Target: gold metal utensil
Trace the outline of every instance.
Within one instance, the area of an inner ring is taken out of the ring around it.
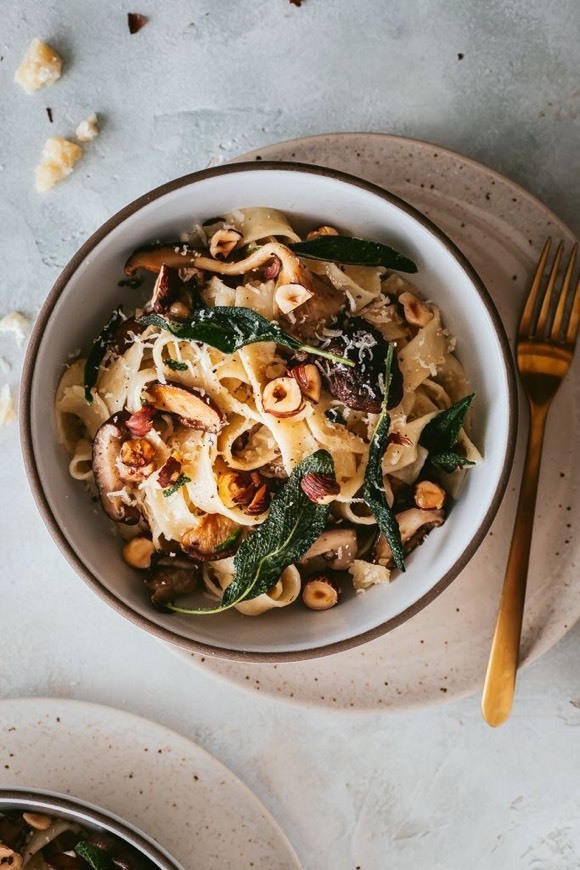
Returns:
[[[578,245],[574,245],[559,289],[558,272],[563,250],[563,242],[558,246],[547,281],[543,280],[551,245],[549,238],[543,248],[519,325],[516,346],[518,371],[530,408],[530,424],[523,476],[511,545],[482,697],[482,714],[489,725],[497,726],[506,721],[510,714],[515,688],[534,515],[546,418],[553,398],[570,367],[574,352],[580,320],[580,285],[572,281]]]

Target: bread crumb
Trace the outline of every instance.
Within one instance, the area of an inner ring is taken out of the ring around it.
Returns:
[[[54,49],[36,37],[29,46],[23,59],[14,76],[14,81],[18,84],[30,95],[42,87],[51,85],[60,78],[62,69],[62,59]]]
[[[5,384],[0,390],[0,426],[11,422],[15,417],[15,409],[9,385]]]
[[[98,122],[97,114],[93,112],[87,119],[83,121],[77,126],[75,136],[81,142],[90,142],[97,138],[100,132]]]
[[[41,162],[36,166],[35,174],[37,191],[44,192],[50,189],[72,173],[74,166],[83,154],[83,149],[80,145],[60,137],[51,137],[44,143]]]
[[[27,332],[29,325],[29,320],[17,311],[13,311],[0,318],[0,333],[7,333],[12,332],[16,339],[18,346],[22,346],[26,337]]]

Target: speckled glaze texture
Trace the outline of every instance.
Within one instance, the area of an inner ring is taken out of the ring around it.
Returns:
[[[0,700],[0,756],[5,762],[0,769],[0,788],[33,788],[60,793],[99,805],[141,829],[172,853],[186,870],[216,867],[225,870],[254,867],[263,870],[291,870],[299,867],[299,862],[280,828],[264,807],[234,775],[204,750],[168,729],[118,710],[96,705],[49,699]]]
[[[360,648],[308,664],[281,664],[272,669],[257,665],[241,666],[195,655],[191,660],[241,686],[290,700],[343,709],[397,708],[437,703],[481,689],[508,550],[525,446],[527,413],[524,399],[520,396],[521,427],[513,473],[506,497],[484,544],[454,583],[427,609],[388,635]],[[547,234],[573,243],[572,233],[538,201],[506,179],[439,146],[386,136],[344,134],[284,143],[254,153],[243,158],[310,161],[351,172],[390,189],[431,217],[467,255],[492,295],[509,335],[513,336],[528,282]],[[522,649],[524,664],[538,657],[563,636],[580,617],[580,590],[576,581],[580,541],[571,526],[580,506],[576,435],[580,422],[579,384],[580,362],[578,357],[558,395],[549,418],[532,552]]]

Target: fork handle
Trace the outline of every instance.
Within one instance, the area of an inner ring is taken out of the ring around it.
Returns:
[[[530,551],[541,458],[548,404],[540,405],[530,402],[530,424],[523,476],[508,561],[486,675],[482,700],[482,713],[488,724],[495,727],[506,721],[510,714],[514,695],[519,652]]]

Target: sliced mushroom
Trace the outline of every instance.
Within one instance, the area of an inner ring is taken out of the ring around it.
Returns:
[[[237,549],[241,533],[241,527],[227,517],[220,514],[206,514],[196,528],[190,530],[182,537],[181,548],[189,557],[203,561],[212,561],[229,557]]]
[[[441,526],[445,520],[443,510],[423,510],[419,508],[411,508],[396,515],[405,552],[409,553],[421,543],[431,529]],[[379,535],[375,544],[373,554],[375,562],[389,568],[393,567],[392,551],[384,536]]]
[[[145,582],[152,593],[151,598],[152,603],[157,606],[162,606],[168,603],[172,603],[177,597],[193,592],[196,587],[199,577],[199,568],[193,561],[189,567],[158,567],[153,570]]]
[[[181,287],[181,282],[177,270],[164,263],[161,266],[154,287],[150,304],[153,311],[159,314],[163,314],[167,312],[172,304],[177,301]]]
[[[182,424],[187,427],[215,433],[221,429],[224,418],[222,412],[209,396],[194,388],[171,382],[164,384],[156,381],[147,386],[147,395],[151,404],[158,410],[174,414],[179,417]]]
[[[330,393],[345,405],[355,410],[380,413],[383,399],[385,368],[388,344],[381,333],[369,323],[361,318],[353,318],[346,321],[340,335],[332,337],[325,349],[339,356],[343,356],[355,363],[353,368],[321,358],[316,360],[316,364],[325,378]],[[394,354],[391,369],[392,378],[389,391],[388,408],[393,408],[401,401],[403,392],[403,382],[396,356]]]
[[[316,570],[316,565],[327,566],[335,570],[346,570],[355,559],[357,551],[357,537],[354,529],[345,525],[324,531],[299,561],[299,565],[308,565],[308,568]]]
[[[306,268],[289,248],[278,242],[271,242],[262,246],[242,260],[227,262],[213,258],[185,244],[179,243],[143,248],[135,252],[125,264],[126,275],[133,275],[140,267],[157,273],[163,264],[176,268],[193,266],[200,270],[216,273],[225,276],[236,276],[257,270],[276,261],[281,264],[277,276],[277,286],[293,284],[299,285],[313,295],[291,314],[290,324],[299,328],[304,335],[313,335],[320,326],[337,315],[344,305],[345,297],[341,291],[317,278]]]
[[[98,428],[93,441],[92,467],[102,506],[106,514],[113,520],[132,525],[137,523],[140,518],[140,513],[136,506],[128,504],[123,494],[127,490],[117,463],[123,442],[127,439],[127,431],[124,425],[125,414],[115,414]]]
[[[110,346],[110,350],[118,355],[122,355],[128,349],[130,345],[134,343],[135,337],[143,333],[147,327],[138,323],[134,317],[129,317],[120,323],[113,336]]]

